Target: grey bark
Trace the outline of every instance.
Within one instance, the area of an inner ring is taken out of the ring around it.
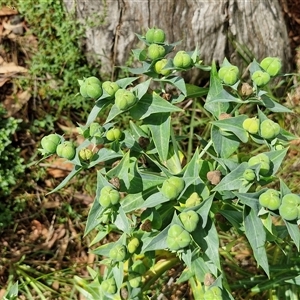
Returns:
[[[289,70],[291,63],[291,53],[287,30],[280,5],[278,0],[208,0],[204,1],[188,0],[79,0],[75,3],[69,0],[63,0],[69,12],[75,8],[78,19],[87,24],[86,20],[92,18],[97,25],[86,27],[86,53],[90,61],[101,60],[101,74],[113,74],[116,66],[123,66],[129,58],[131,49],[141,46],[134,33],[145,34],[148,28],[155,26],[163,29],[166,33],[168,42],[183,41],[175,50],[183,50],[192,51],[197,47],[205,64],[210,64],[213,60],[221,64],[225,56],[233,63],[242,68],[246,66],[242,59],[255,59],[260,60],[266,56],[276,56],[282,59],[285,71]],[[199,73],[193,73],[192,82],[199,78]]]

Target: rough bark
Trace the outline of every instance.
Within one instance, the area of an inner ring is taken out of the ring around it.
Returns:
[[[115,66],[124,65],[129,58],[131,49],[138,47],[139,42],[134,33],[144,34],[149,27],[156,26],[164,29],[169,42],[183,41],[177,49],[194,50],[197,46],[205,63],[209,64],[214,60],[220,64],[226,56],[232,62],[241,67],[246,67],[242,59],[250,59],[254,57],[259,60],[266,56],[276,56],[282,58],[285,71],[290,69],[291,55],[287,30],[281,8],[278,0],[208,0],[204,1],[190,0],[97,0],[91,1],[77,0],[76,9],[77,17],[84,22],[88,17],[99,23],[86,29],[86,50],[90,61],[101,60],[101,73],[106,74],[112,74]],[[68,10],[74,9],[74,1],[64,0],[66,6]],[[199,77],[199,73],[194,73],[192,82]]]

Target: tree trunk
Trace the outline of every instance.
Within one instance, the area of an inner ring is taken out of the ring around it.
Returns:
[[[93,20],[95,24],[86,28],[86,44],[87,56],[90,61],[101,61],[101,74],[110,74],[113,78],[117,75],[115,67],[124,65],[130,58],[131,49],[139,47],[139,42],[134,33],[144,34],[149,27],[155,26],[163,29],[166,33],[168,42],[183,41],[176,50],[183,49],[187,51],[191,51],[198,47],[201,57],[205,64],[210,64],[214,60],[220,64],[226,56],[233,63],[243,68],[247,65],[243,61],[250,61],[254,58],[260,60],[266,56],[276,56],[282,59],[285,72],[291,68],[291,52],[287,30],[279,0],[208,0],[204,1],[188,0],[170,0],[166,1],[158,0],[97,0],[91,1],[77,0],[76,12],[78,19],[83,21],[89,18]],[[65,5],[70,12],[73,8],[72,1],[64,0]],[[194,82],[199,79],[199,73],[195,72],[190,79]]]

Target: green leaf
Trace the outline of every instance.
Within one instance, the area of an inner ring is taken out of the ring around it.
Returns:
[[[248,168],[248,163],[246,162],[242,162],[236,169],[229,173],[220,181],[218,185],[214,187],[212,191],[229,191],[238,190],[241,192],[246,192],[247,188],[243,185],[242,176],[244,172]]]
[[[89,167],[92,167],[99,164],[100,162],[104,162],[109,160],[121,157],[123,156],[121,154],[114,151],[110,149],[105,148],[101,148],[98,152],[94,154],[93,158],[89,165]]]
[[[151,67],[152,63],[149,63],[145,61],[142,62],[142,67],[137,68],[133,68],[123,67],[131,73],[134,74],[139,75],[147,73],[147,72],[151,71]]]
[[[206,96],[209,90],[210,89],[201,87],[191,84],[188,84],[187,82],[186,87],[186,97],[189,98],[196,98]]]
[[[244,206],[244,219],[245,233],[253,251],[254,256],[257,262],[263,269],[269,278],[269,266],[266,251],[265,249],[266,235],[263,225],[258,215],[258,211],[247,206]]]
[[[109,178],[111,178],[116,177],[120,179],[120,181],[124,182],[126,189],[128,189],[130,185],[129,175],[130,161],[130,151],[126,152],[121,160],[116,166],[107,172],[106,176]]]
[[[238,148],[240,144],[240,142],[238,138],[234,135],[227,135],[225,136],[219,128],[215,126],[212,126],[211,131],[211,136],[214,148],[219,157],[226,158],[227,158],[233,154]]]
[[[187,93],[186,86],[185,82],[183,78],[178,76],[170,76],[165,79],[161,79],[161,82],[163,82],[171,84],[181,91],[183,94],[183,95],[187,96]]]
[[[210,77],[210,85],[209,90],[206,101],[204,107],[204,108],[217,118],[219,117],[221,113],[225,113],[228,111],[230,107],[230,103],[227,103],[216,101],[217,97],[221,92],[223,90],[223,86],[217,72],[216,66],[215,62],[213,62]],[[215,101],[212,103],[210,102]]]
[[[155,235],[151,234],[146,238],[141,240],[143,241],[142,252],[143,253],[147,251],[151,251],[165,249],[167,248],[167,244],[166,241],[168,233],[168,228],[169,230],[170,225],[168,226],[158,234]]]
[[[136,210],[137,208],[142,207],[145,200],[144,201],[144,197],[142,193],[138,193],[134,194],[129,194],[125,197],[122,199],[121,204],[125,213],[129,213]]]
[[[156,114],[149,117],[145,120],[145,124],[147,124],[151,132],[151,135],[154,143],[159,155],[161,161],[164,166],[168,157],[169,144],[171,131],[171,118],[169,114],[167,113],[162,113],[160,114]]]
[[[223,89],[216,95],[212,96],[209,102],[210,104],[225,103],[233,102],[234,103],[238,103],[242,104],[246,102],[242,100],[236,97],[235,97],[224,89]]]
[[[169,198],[165,197],[161,192],[156,192],[158,193],[153,194],[145,200],[142,207],[145,208],[155,207],[156,206],[166,202],[170,201]]]
[[[269,110],[273,112],[286,113],[291,113],[292,111],[286,107],[273,100],[268,96],[266,94],[261,96],[261,100],[264,106],[269,109]]]
[[[118,212],[118,214],[114,223],[118,229],[127,234],[129,234],[131,231],[130,224],[128,219],[122,207],[123,206],[120,206]]]
[[[269,158],[272,164],[271,166],[272,168],[272,173],[274,176],[280,167],[287,153],[288,149],[287,148],[285,149],[279,150],[267,152],[265,153]]]
[[[181,111],[183,110],[173,105],[155,93],[151,93],[153,94],[146,94],[142,97],[138,103],[139,104],[134,106],[130,109],[130,113],[133,118],[137,120],[141,120],[146,118],[153,114],[166,113],[168,113]]]
[[[241,115],[239,116],[230,118],[222,120],[214,121],[213,120],[212,124],[220,128],[221,131],[231,132],[232,133],[238,137],[245,144],[248,140],[248,135],[246,131],[243,127],[243,123],[246,118],[247,120],[247,115]]]
[[[62,188],[75,176],[84,168],[81,166],[75,165],[72,170],[64,179],[58,186],[48,193],[45,195],[48,195],[56,192]]]
[[[284,220],[285,223],[288,231],[291,238],[294,242],[296,247],[299,253],[300,245],[300,232],[299,227],[297,223],[287,222],[289,221]]]
[[[119,87],[124,89],[133,82],[138,79],[140,78],[138,77],[125,77],[127,78],[123,78],[116,81],[116,83],[117,83]]]
[[[218,233],[214,224],[210,218],[208,218],[205,226],[199,222],[200,228],[197,227],[195,231],[191,234],[195,242],[199,245],[201,249],[210,260],[216,267],[216,268],[220,270],[221,268],[220,264],[219,247],[219,240]],[[214,272],[213,275],[217,277],[217,272]],[[215,269],[213,268],[209,268],[213,270]]]
[[[135,92],[137,97],[139,98],[137,99],[140,99],[145,95],[149,88],[150,84],[152,80],[151,78],[149,79],[148,80],[141,83],[135,86],[132,90],[132,92]]]
[[[87,127],[92,123],[93,123],[98,116],[98,115],[101,111],[103,109],[109,105],[110,103],[110,101],[104,100],[98,100],[96,103],[96,104],[92,109],[87,119],[86,126]]]

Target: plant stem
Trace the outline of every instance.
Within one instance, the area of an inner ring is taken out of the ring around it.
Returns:
[[[144,283],[142,289],[144,291],[148,291],[151,285],[165,272],[170,269],[181,261],[179,259],[178,257],[172,257],[174,258],[170,258],[167,260],[159,261],[147,272],[143,278]]]
[[[190,160],[192,155],[193,143],[193,139],[195,123],[196,107],[197,102],[196,100],[198,99],[194,99],[192,107],[192,112],[190,124],[189,139],[188,143],[187,160],[187,164]]]

